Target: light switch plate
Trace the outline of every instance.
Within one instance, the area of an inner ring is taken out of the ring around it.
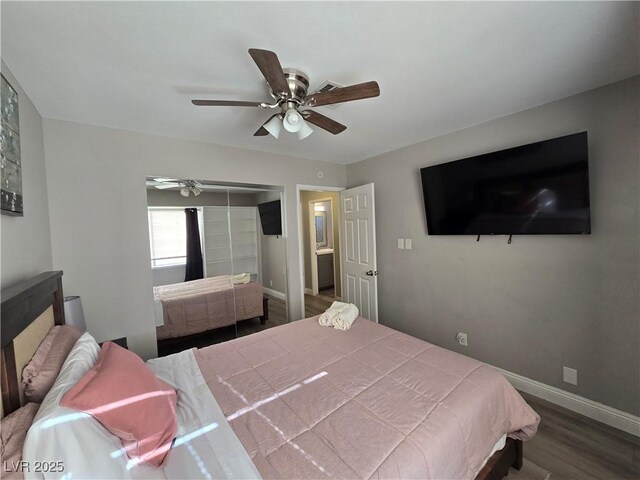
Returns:
[[[578,374],[577,370],[567,367],[563,367],[563,381],[570,384],[574,385],[578,385],[578,381],[577,374]]]
[[[405,249],[410,250],[412,249],[412,239],[408,238],[409,239],[404,239]]]
[[[398,238],[400,239],[396,240],[398,241],[398,249],[405,249],[405,239]]]

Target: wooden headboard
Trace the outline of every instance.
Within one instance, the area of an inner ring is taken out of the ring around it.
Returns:
[[[53,271],[42,273],[33,278],[2,290],[1,295],[1,320],[0,327],[1,361],[0,375],[2,398],[2,413],[6,415],[21,407],[21,391],[18,368],[16,361],[17,352],[23,357],[30,357],[49,330],[40,328],[35,330],[35,335],[39,338],[32,338],[29,343],[35,346],[26,351],[16,352],[15,343],[16,338],[38,319],[42,318],[44,313],[51,309],[54,324],[61,325],[65,323],[64,314],[62,282],[63,271]]]

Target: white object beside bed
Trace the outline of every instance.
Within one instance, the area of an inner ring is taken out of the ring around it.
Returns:
[[[158,326],[163,326],[164,324],[164,316],[162,304],[160,300],[155,298],[154,303],[154,308],[155,324],[158,328]]]

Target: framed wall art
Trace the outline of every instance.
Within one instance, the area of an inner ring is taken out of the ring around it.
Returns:
[[[1,85],[0,106],[1,110],[0,129],[0,205],[2,214],[18,216],[23,216],[23,205],[22,182],[19,125],[18,94],[4,76],[0,75],[1,79]]]

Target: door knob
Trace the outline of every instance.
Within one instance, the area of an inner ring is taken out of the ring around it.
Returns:
[[[370,270],[366,272],[366,275],[369,276],[376,276],[378,275],[378,271],[376,271]]]

